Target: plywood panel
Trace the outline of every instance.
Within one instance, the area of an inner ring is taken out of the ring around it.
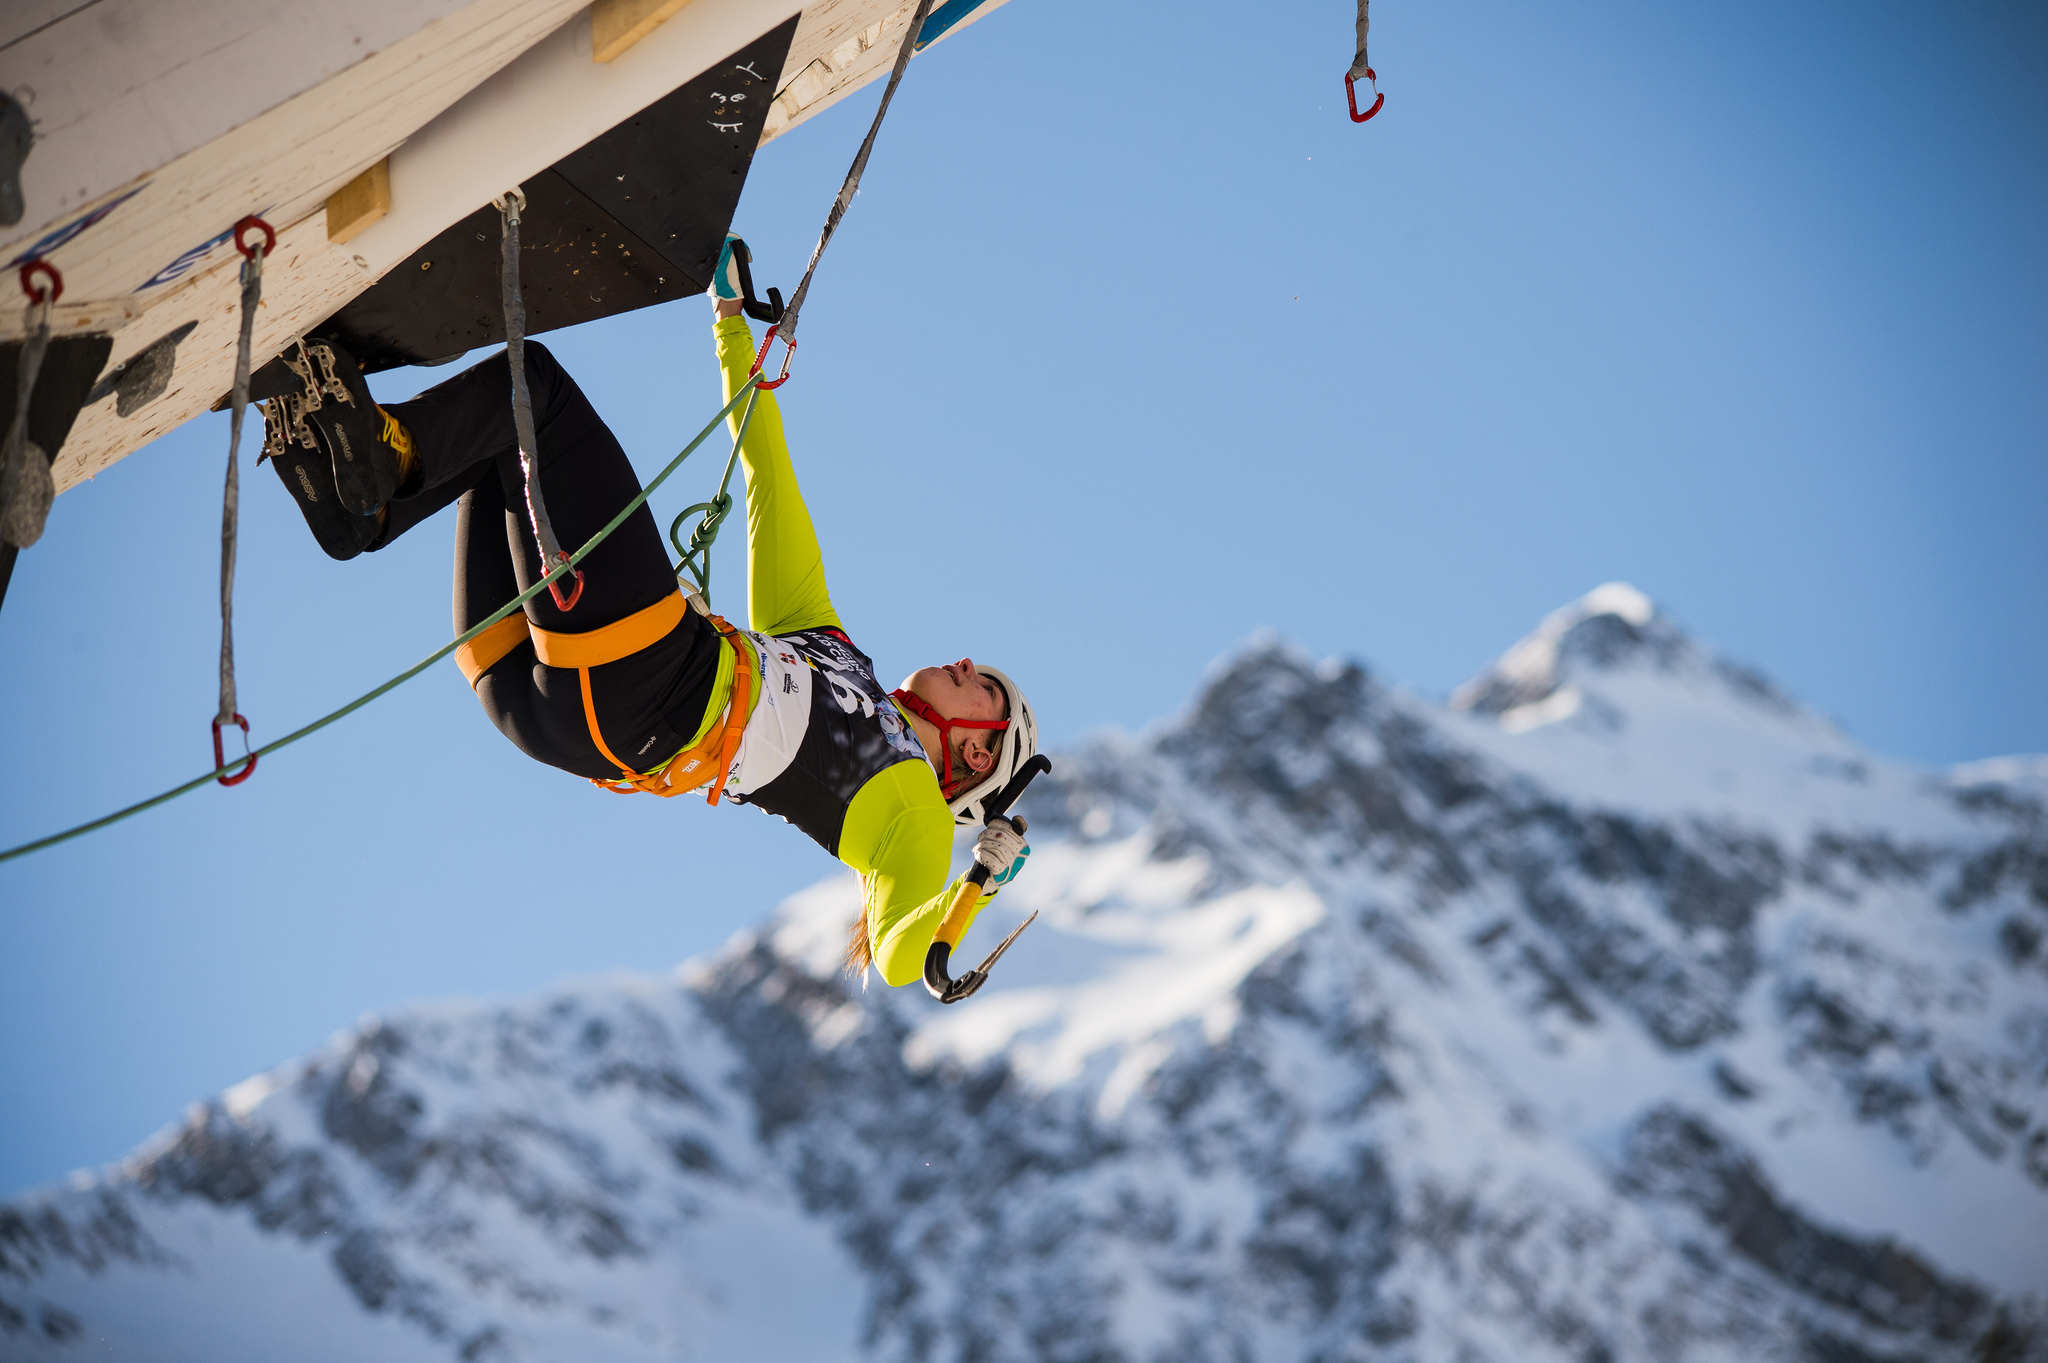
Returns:
[[[257,324],[257,363],[330,315],[437,234],[509,186],[519,183],[797,12],[792,0],[697,0],[610,66],[591,62],[588,19],[559,28],[394,149],[393,141],[360,140],[352,162],[334,150],[335,173],[309,193],[273,211],[280,248],[266,269],[266,304]],[[204,253],[189,273],[148,290],[148,311],[117,335],[113,362],[121,362],[189,320],[198,327],[178,348],[179,363],[168,391],[129,417],[118,417],[111,402],[96,403],[83,414],[54,470],[60,490],[100,471],[139,446],[204,410],[228,385],[232,368],[237,285],[234,251],[223,243]],[[391,153],[392,212],[343,247],[326,241],[324,199],[366,164]],[[226,225],[248,211],[246,187],[240,196],[211,190],[210,219]],[[432,82],[436,64],[457,54],[425,54],[410,81]],[[317,127],[302,155],[320,151]],[[225,155],[213,146],[196,155]]]
[[[763,139],[764,144],[890,71],[900,46],[904,30],[915,11],[915,0],[821,0],[806,8]],[[1008,0],[985,0],[924,48],[925,52],[981,19]]]

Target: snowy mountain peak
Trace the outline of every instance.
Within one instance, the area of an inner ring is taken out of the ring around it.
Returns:
[[[1038,917],[969,1005],[943,1009],[917,989],[864,989],[838,974],[837,946],[861,899],[851,875],[828,881],[672,979],[611,979],[507,1004],[419,1007],[363,1024],[319,1053],[227,1091],[124,1164],[0,1206],[0,1360],[300,1363],[645,1363],[742,1358],[770,1363],[1165,1363],[1568,1363],[1641,1358],[1693,1363],[2048,1363],[2048,826],[2019,761],[1932,779],[1764,714],[1638,592],[1610,586],[1558,614],[1496,672],[1609,697],[1626,724],[1546,723],[1514,735],[1476,705],[1459,714],[1264,635],[1222,661],[1178,720],[1067,751],[1025,797],[1037,853],[962,943],[972,960],[1033,911]]]
[[[1629,676],[1702,689],[1739,702],[1745,709],[1775,718],[1811,721],[1798,705],[1762,674],[1715,656],[1655,606],[1652,599],[1628,583],[1608,582],[1549,615],[1536,629],[1452,695],[1453,709],[1496,718],[1505,732],[1518,733],[1585,714],[1594,722],[1614,726],[1627,712],[1600,682]]]
[[[1575,663],[1602,670],[1646,654],[1669,660],[1684,638],[1658,615],[1651,599],[1627,583],[1610,582],[1550,614],[1542,623],[1452,696],[1453,707],[1497,716],[1544,702],[1566,684]]]

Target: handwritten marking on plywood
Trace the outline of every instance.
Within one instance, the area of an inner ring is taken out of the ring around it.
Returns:
[[[594,0],[591,9],[593,59],[601,64],[611,62],[684,7],[689,0]]]
[[[328,240],[336,245],[345,243],[370,225],[382,219],[391,208],[390,161],[387,155],[328,197],[325,207]]]
[[[785,65],[787,76],[772,105],[761,139],[763,145],[890,71],[906,25],[915,12],[915,0],[813,0],[805,8]],[[1007,0],[983,0],[933,41],[942,42],[1001,6]]]

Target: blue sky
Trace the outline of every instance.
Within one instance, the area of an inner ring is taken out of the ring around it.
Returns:
[[[1717,647],[1762,667],[1875,750],[1932,766],[2048,744],[2048,26],[2039,8],[2015,3],[1666,6],[1381,0],[1373,44],[1387,111],[1361,128],[1342,115],[1352,20],[1347,4],[1116,6],[1017,0],[915,62],[854,207],[818,277],[784,411],[843,617],[888,678],[968,651],[1026,684],[1054,748],[1104,726],[1141,727],[1182,705],[1210,660],[1260,626],[1442,695],[1561,603],[1610,578],[1630,579]],[[527,991],[566,976],[660,969],[718,943],[836,865],[798,834],[751,811],[613,798],[523,758],[487,724],[450,663],[264,765],[258,775],[0,870],[0,1195],[118,1156],[197,1098],[301,1052],[364,1013],[420,998]],[[63,498],[0,610],[0,742],[8,756],[0,843],[86,819],[204,770],[214,698],[214,577],[225,418],[203,418]],[[346,566],[321,558],[269,472],[246,467],[238,634],[243,711],[274,738],[393,674],[446,639],[452,517]],[[705,303],[697,299],[549,338],[650,473],[717,407]],[[757,161],[739,216],[762,282],[792,287],[873,105],[872,91],[772,144]],[[744,564],[736,538],[719,550],[718,603],[738,610]],[[716,479],[710,454],[657,499],[670,515]],[[379,396],[401,399],[440,373],[383,375]]]

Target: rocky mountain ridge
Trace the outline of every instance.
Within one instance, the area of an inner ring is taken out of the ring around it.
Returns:
[[[2031,765],[1922,773],[1873,758],[1754,671],[1722,662],[1630,588],[1612,583],[1558,613],[1442,708],[1263,638],[1217,664],[1188,711],[1142,736],[1105,736],[1064,757],[1030,797],[1036,854],[976,935],[1043,912],[977,999],[957,1009],[838,977],[836,949],[858,900],[850,879],[800,895],[760,930],[669,980],[619,979],[512,1004],[408,1010],[208,1102],[124,1164],[0,1209],[0,1358],[144,1358],[1142,1360],[2048,1359],[2048,808]]]

